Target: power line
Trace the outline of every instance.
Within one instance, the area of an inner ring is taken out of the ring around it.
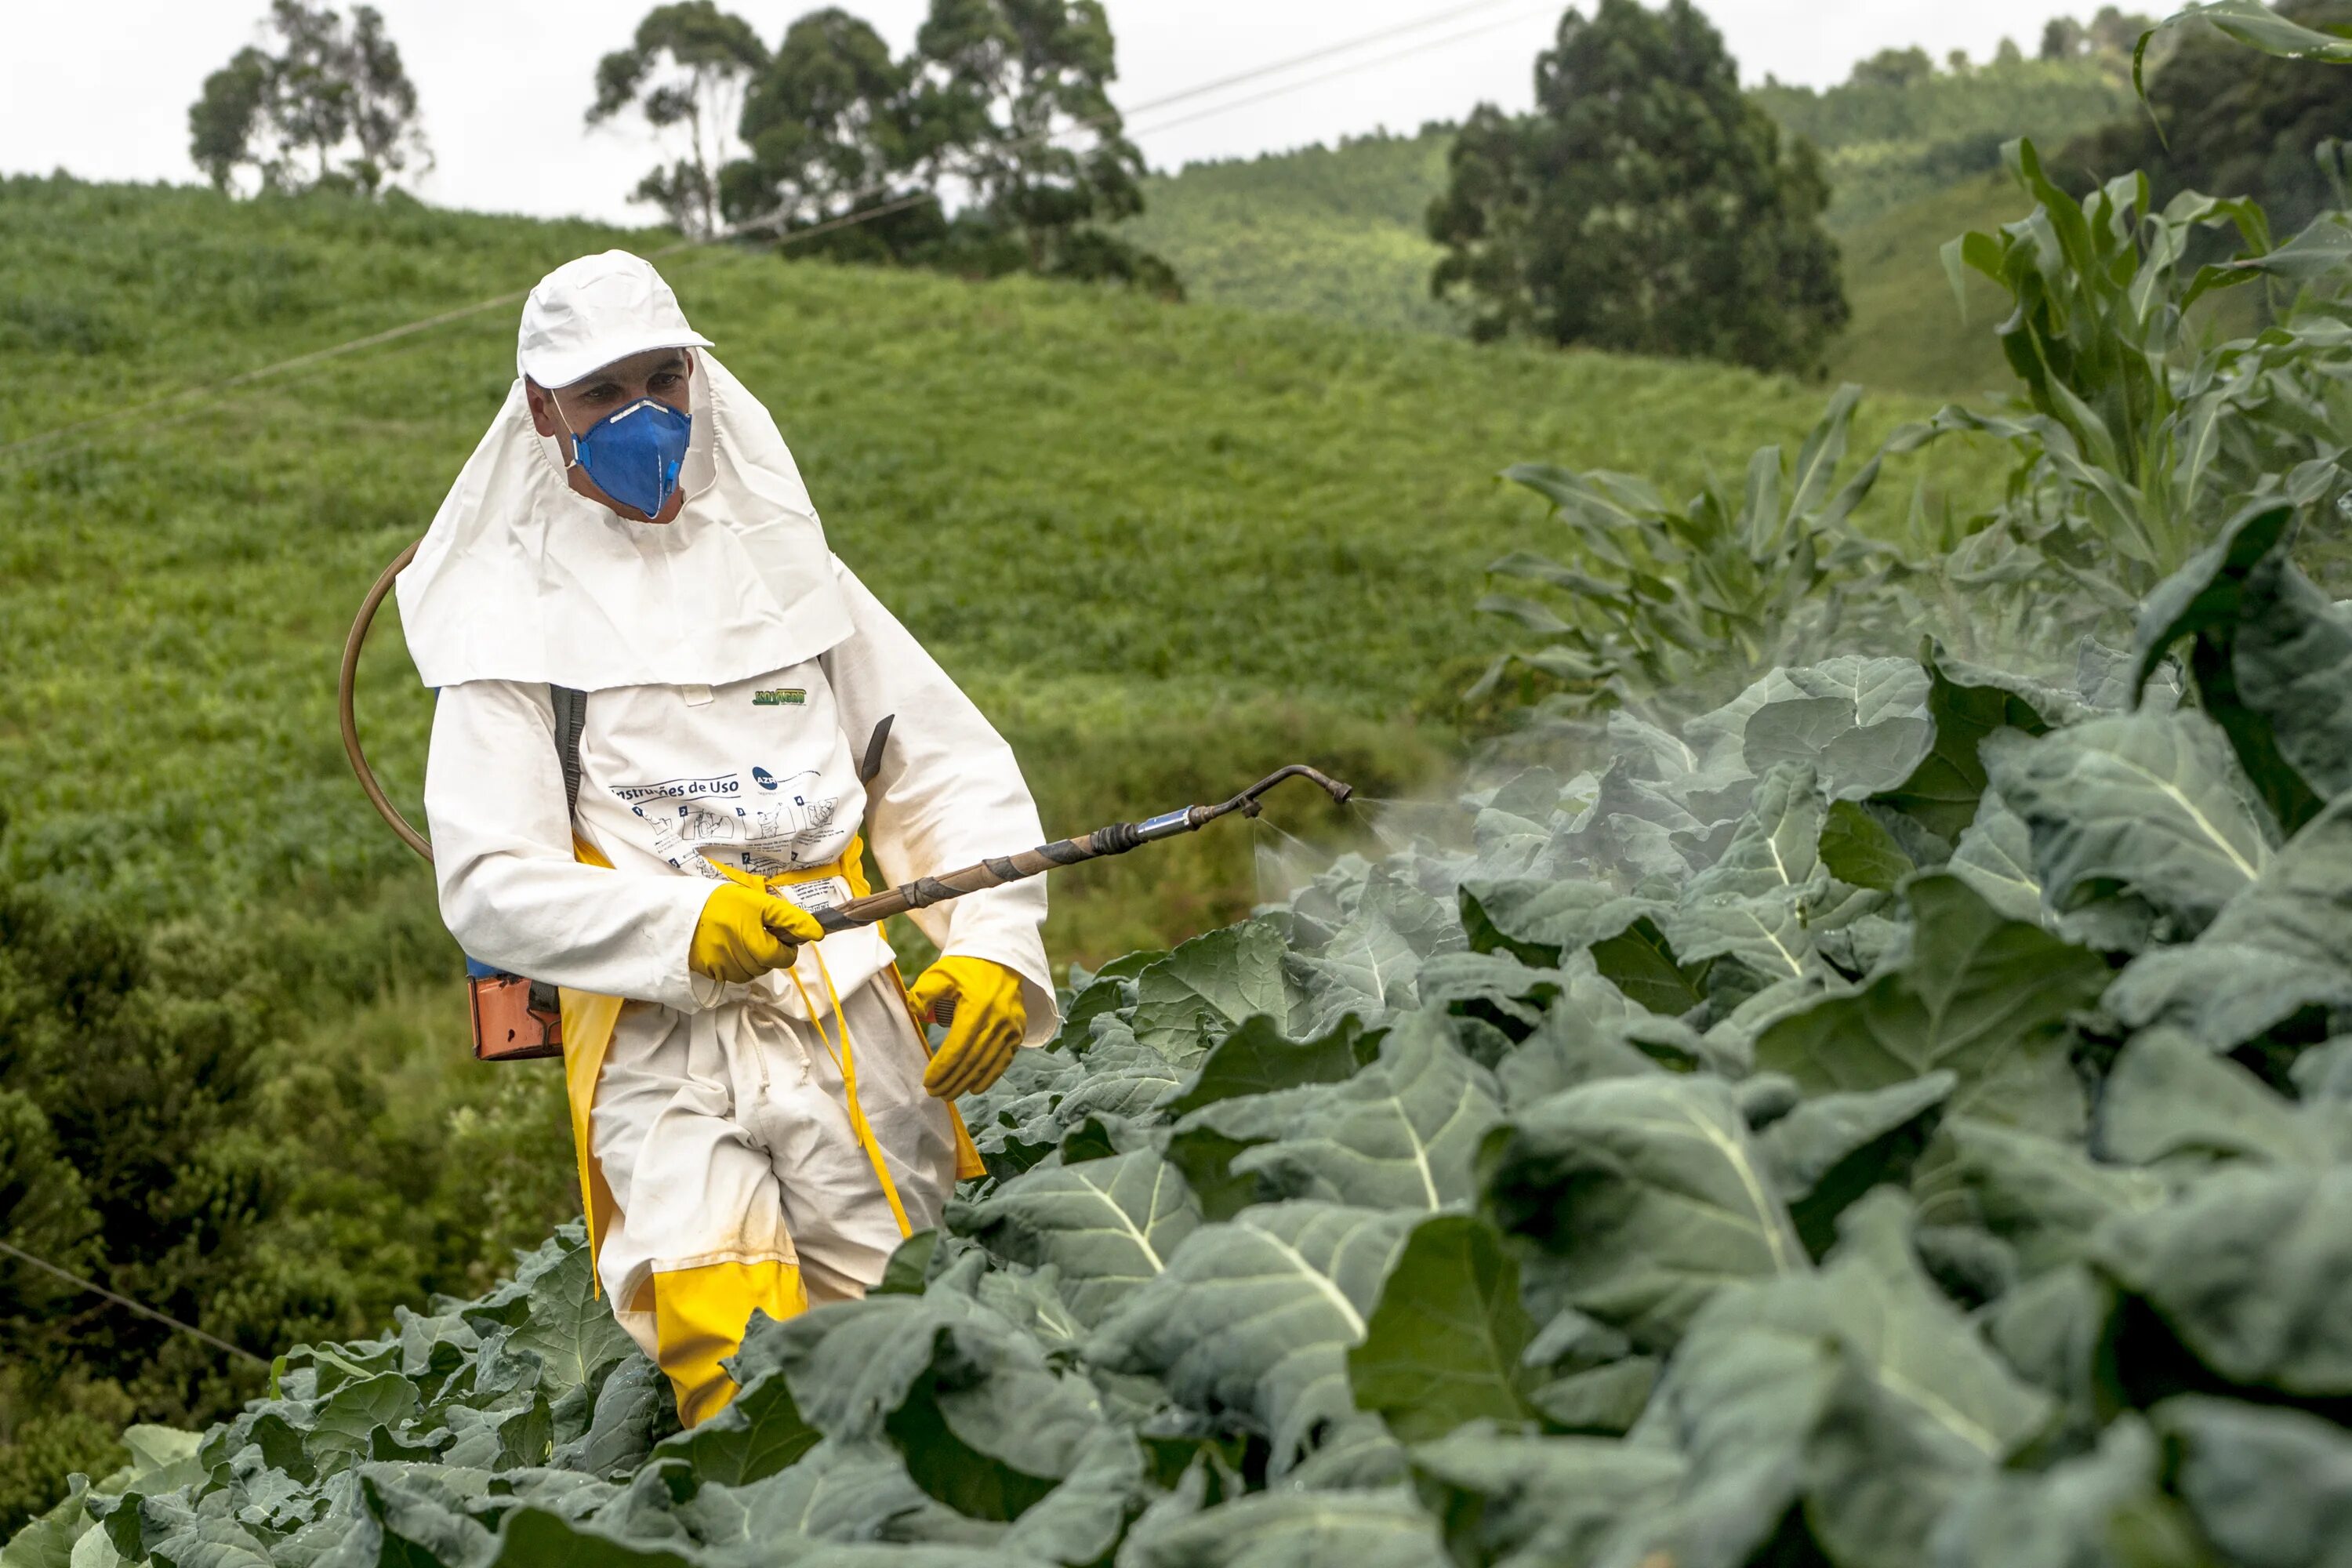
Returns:
[[[1197,111],[1131,130],[1139,134],[1156,133],[1234,110],[1284,96],[1338,79],[1475,38],[1549,13],[1552,5],[1549,5],[1496,19],[1460,32],[1349,64],[1267,90],[1208,107]]]
[[[173,1317],[143,1305],[4,1241],[0,1241],[0,1253],[5,1253],[89,1292],[194,1337],[233,1356],[237,1357],[268,1370],[273,1364],[268,1360]]]
[[[529,296],[529,289],[514,290],[382,331],[0,443],[0,458],[10,458],[73,436],[105,429],[179,404],[207,398],[519,303]],[[801,229],[781,230],[793,211],[788,205],[698,237],[683,239],[649,253],[654,261],[775,229],[764,241],[783,247],[874,221],[935,199],[928,189],[848,213]],[[1473,0],[1396,26],[1171,93],[1125,112],[1139,114],[1210,94],[1241,83],[1352,52],[1367,45],[1424,29],[1507,1]],[[1339,68],[1333,71],[1218,105],[1146,129],[1157,132],[1243,108],[1515,24],[1525,16],[1514,16],[1448,37]],[[1018,140],[999,151],[1022,151],[1091,129],[1124,128],[1122,114],[1114,112]],[[161,421],[172,424],[203,411],[200,406]]]
[[[1127,108],[1123,112],[1129,116],[1144,114],[1173,104],[1329,58],[1369,45],[1441,25],[1467,15],[1496,8],[1510,0],[1475,0],[1471,3],[1346,41],[1258,67]]]

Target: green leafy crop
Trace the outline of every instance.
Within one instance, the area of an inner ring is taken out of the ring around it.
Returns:
[[[692,1433],[677,1432],[664,1382],[594,1299],[577,1234],[559,1234],[488,1296],[406,1314],[381,1339],[287,1352],[268,1396],[202,1436],[135,1428],[131,1468],[73,1494],[0,1555],[8,1566],[303,1564],[1289,1565],[2208,1565],[2322,1562],[2352,1487],[2352,1034],[2351,710],[2327,698],[2352,619],[2300,578],[2275,505],[2251,510],[2149,601],[2136,651],[2088,647],[2070,688],[1923,656],[1781,669],[1675,732],[1617,714],[1606,763],[1571,777],[1537,768],[1464,796],[1383,859],[1348,856],[1254,921],[1076,977],[1063,1036],[965,1104],[991,1172],[903,1250],[872,1298],[749,1329],[733,1406]]]

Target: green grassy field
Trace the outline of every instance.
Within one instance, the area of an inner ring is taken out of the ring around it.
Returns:
[[[2031,206],[2005,174],[1978,175],[1934,195],[1898,206],[1841,236],[1853,323],[1831,349],[1831,376],[1874,386],[1979,402],[2013,380],[1992,329],[2008,314],[2008,300],[1993,283],[1972,273],[1966,277],[1966,321],[1939,257],[1943,243],[1967,231],[1990,232],[2023,215]]]
[[[1295,752],[1346,764],[1377,790],[1404,784],[1452,747],[1451,699],[1505,634],[1470,611],[1485,561],[1526,540],[1540,510],[1492,476],[1528,458],[1633,470],[1683,485],[1811,422],[1819,392],[1730,370],[1457,343],[1014,280],[985,286],[710,251],[669,267],[690,313],[779,415],[837,545],[1021,744],[1053,826],[1069,829],[1221,791]],[[163,912],[383,899],[422,884],[421,870],[372,818],[343,768],[332,715],[333,663],[352,605],[381,564],[420,531],[510,378],[510,307],[431,333],[0,458],[0,487],[16,520],[0,553],[0,620],[13,669],[0,698],[0,792],[14,819],[5,847],[15,875]],[[0,192],[0,297],[13,300],[0,426],[11,439],[519,286],[574,252],[654,236],[326,201],[233,205],[202,193],[15,181]],[[1097,958],[1227,915],[1248,896],[1239,837],[1073,887],[1054,928],[1060,952]],[[371,743],[404,800],[414,801],[429,702],[389,634],[373,650],[362,695]],[[1919,411],[1890,398],[1869,410],[1872,429]]]
[[[1430,296],[1430,274],[1442,253],[1423,230],[1425,209],[1445,184],[1451,128],[1437,127],[1412,137],[1374,136],[1254,159],[1199,163],[1146,183],[1147,210],[1124,231],[1173,263],[1195,301],[1320,316],[1377,328],[1458,332],[1457,310]]]

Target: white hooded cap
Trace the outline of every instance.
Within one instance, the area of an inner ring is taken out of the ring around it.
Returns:
[[[519,377],[397,584],[404,635],[424,682],[436,688],[486,679],[551,683],[590,691],[643,684],[728,684],[813,659],[848,636],[852,626],[818,516],[776,424],[756,397],[708,352],[697,354],[690,384],[692,433],[679,478],[686,502],[670,524],[634,521],[572,491],[559,444],[538,434]],[[543,386],[564,386],[615,359],[657,347],[708,347],[688,325],[674,294],[646,261],[617,251],[567,263],[534,289],[523,313],[519,358],[524,375]]]
[[[673,290],[649,262],[630,253],[616,249],[572,260],[547,275],[531,291],[521,312],[517,363],[520,374],[545,389],[565,387],[617,361],[656,349],[714,346],[690,327]]]

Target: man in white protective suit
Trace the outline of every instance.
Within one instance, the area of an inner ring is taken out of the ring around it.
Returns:
[[[597,1279],[624,1326],[666,1372],[688,1426],[721,1410],[737,1392],[722,1368],[756,1310],[779,1319],[869,1289],[905,1236],[938,1224],[955,1181],[979,1166],[951,1100],[995,1081],[1018,1047],[1049,1038],[1059,1020],[1039,928],[1047,906],[1041,880],[981,892],[913,916],[944,956],[907,988],[878,927],[826,935],[807,911],[866,894],[865,850],[892,884],[1041,841],[1038,814],[1012,752],[971,702],[829,548],[805,487],[770,414],[713,356],[651,265],[618,250],[567,263],[538,284],[522,310],[517,382],[397,584],[404,627],[420,675],[438,693],[425,790],[443,919],[474,959],[562,987],[567,1080]],[[555,723],[557,691],[584,694],[574,801]],[[917,1022],[945,1002],[953,1020],[935,1056]],[[884,721],[894,720],[869,780],[861,767]]]

